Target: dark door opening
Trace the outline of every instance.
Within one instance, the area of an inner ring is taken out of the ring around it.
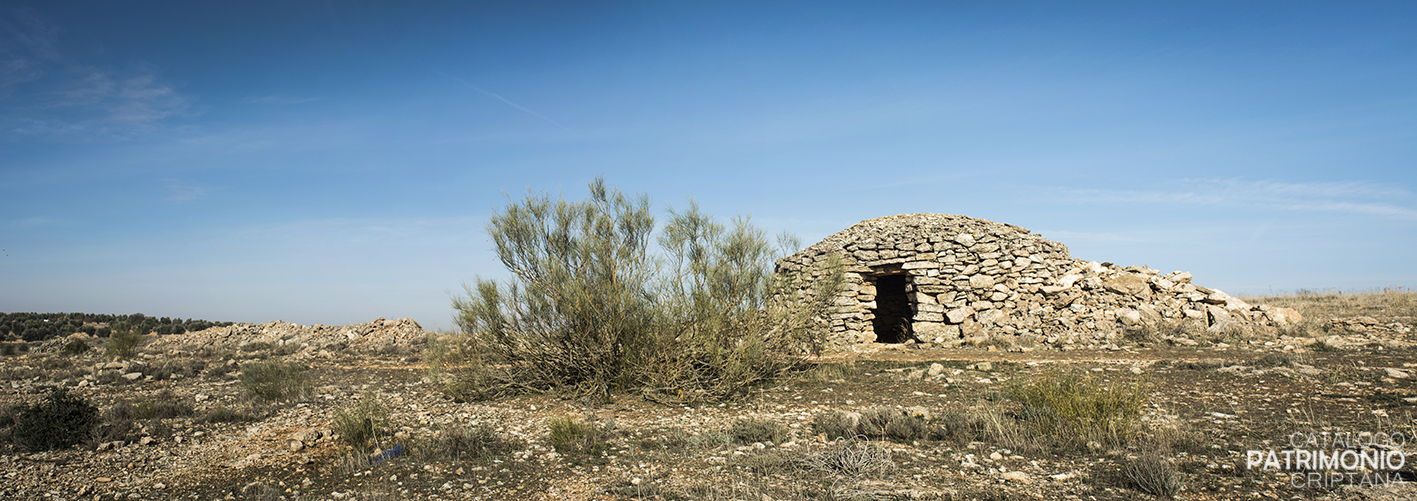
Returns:
[[[913,312],[909,294],[910,278],[907,274],[877,276],[876,281],[876,307],[873,311],[873,328],[876,335],[876,342],[887,343],[901,343],[913,338],[913,330],[911,320]]]

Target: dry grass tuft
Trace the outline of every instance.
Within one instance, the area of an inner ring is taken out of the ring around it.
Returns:
[[[239,379],[241,386],[254,395],[269,400],[304,397],[310,390],[308,378],[304,375],[304,368],[297,363],[278,360],[249,363],[242,365]]]
[[[1147,453],[1131,461],[1123,470],[1123,474],[1130,484],[1143,492],[1167,499],[1172,499],[1179,493],[1185,482],[1185,475],[1179,471],[1175,464],[1155,453]]]
[[[961,444],[967,444],[973,442],[984,442],[997,444],[1005,448],[1022,451],[1033,451],[1041,449],[1042,445],[1037,439],[1037,434],[1029,429],[1017,419],[1000,408],[993,406],[985,406],[962,411],[950,411],[941,416],[940,420],[943,424],[940,429],[941,438]]]
[[[858,422],[857,417],[844,412],[834,411],[835,412],[818,413],[813,417],[812,428],[814,432],[825,437],[830,440],[841,438],[854,438],[858,433]]]
[[[1304,316],[1306,322],[1320,322],[1324,319],[1338,317],[1367,316],[1417,316],[1417,291],[1399,286],[1367,291],[1316,291],[1301,289],[1293,294],[1242,297],[1249,304],[1266,304],[1272,306],[1294,308]]]
[[[839,441],[825,450],[806,454],[798,461],[804,466],[811,469],[854,477],[861,476],[874,477],[890,471],[895,467],[889,450],[877,444],[868,441],[855,439]]]
[[[743,444],[751,444],[756,442],[767,443],[783,443],[791,437],[791,431],[787,426],[774,421],[754,419],[743,419],[735,422],[731,425],[727,433],[737,442]]]
[[[573,454],[596,455],[608,450],[610,434],[608,429],[592,421],[583,420],[573,415],[567,414],[547,420],[547,425],[551,444],[558,453],[567,454]]]
[[[420,448],[423,455],[443,460],[480,459],[500,455],[520,448],[522,444],[496,431],[494,427],[486,423],[478,423],[471,425],[451,425],[446,427],[433,439],[429,441]]]
[[[1008,390],[1011,396],[1023,406],[1022,415],[1035,432],[1052,438],[1060,445],[1080,445],[1095,441],[1103,444],[1118,445],[1128,443],[1139,429],[1141,410],[1150,395],[1151,385],[1144,381],[1106,383],[1090,375],[1052,371],[1011,385]]]
[[[379,439],[386,436],[389,423],[390,410],[383,399],[372,393],[365,393],[356,404],[336,410],[331,423],[331,429],[345,441],[359,451],[363,451],[373,446],[377,446]]]

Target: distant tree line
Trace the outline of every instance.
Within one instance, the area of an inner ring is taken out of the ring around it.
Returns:
[[[107,337],[114,332],[127,332],[169,334],[179,334],[191,331],[200,331],[208,328],[232,325],[234,322],[225,322],[149,316],[139,313],[124,315],[79,313],[51,313],[17,312],[13,313],[0,313],[0,337],[7,341],[39,341],[58,336],[65,336],[80,332],[97,337]]]

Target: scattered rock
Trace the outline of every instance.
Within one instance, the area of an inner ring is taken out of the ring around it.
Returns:
[[[1119,312],[1118,317],[1122,324],[1129,327],[1138,325],[1142,323],[1142,316],[1139,311],[1126,309]]]
[[[1006,481],[1024,483],[1029,483],[1031,480],[1027,473],[1020,471],[1009,471],[1002,474],[1002,478]]]
[[[316,429],[305,429],[307,430],[302,430],[295,433],[291,436],[293,440],[299,441],[306,445],[312,445],[322,438],[322,432]]]
[[[1104,281],[1104,287],[1109,291],[1119,294],[1123,294],[1142,297],[1149,297],[1151,288],[1148,278],[1132,273],[1120,273]]]
[[[427,334],[419,324],[410,318],[391,320],[379,318],[371,322],[341,326],[328,326],[322,325],[306,326],[280,321],[257,324],[243,323],[174,335],[159,336],[148,345],[147,349],[159,351],[195,351],[200,349],[257,352],[267,350],[277,353],[287,353],[296,358],[331,358],[336,353],[352,350],[357,353],[383,353],[405,349],[418,349],[426,340]]]

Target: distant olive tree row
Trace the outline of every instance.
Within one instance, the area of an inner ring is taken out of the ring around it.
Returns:
[[[126,315],[80,313],[51,313],[18,312],[14,313],[0,313],[0,337],[7,341],[39,341],[58,336],[65,336],[80,332],[99,337],[107,337],[114,332],[127,332],[169,334],[178,334],[215,327],[232,325],[232,322],[223,322],[163,317],[153,317],[138,313]]]

